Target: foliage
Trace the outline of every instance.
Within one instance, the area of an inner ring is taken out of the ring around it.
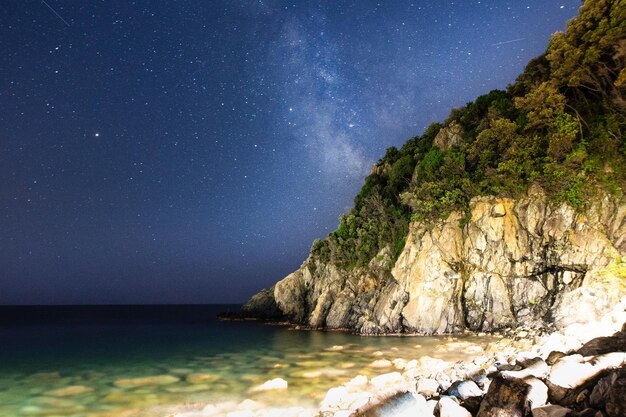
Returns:
[[[313,243],[312,255],[343,268],[365,266],[385,248],[389,250],[392,266],[402,250],[410,221],[432,222],[447,217],[453,210],[465,212],[461,226],[468,222],[470,198],[484,194],[516,196],[525,191],[530,184],[539,183],[556,200],[581,210],[599,186],[617,196],[622,194],[626,180],[626,69],[626,0],[587,0],[580,9],[580,15],[568,23],[566,32],[554,34],[545,54],[529,62],[525,70],[506,91],[494,90],[461,108],[453,109],[445,123],[433,123],[422,134],[409,140],[399,149],[391,147],[372,169],[355,201],[354,209],[341,217],[338,228],[325,239]],[[453,125],[462,127],[462,145],[442,150],[434,144],[437,134]]]

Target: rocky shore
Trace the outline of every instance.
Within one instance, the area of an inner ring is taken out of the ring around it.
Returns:
[[[184,410],[173,410],[163,415],[179,417],[285,417],[289,416],[306,417],[390,417],[394,416],[477,417],[531,416],[536,417],[626,417],[626,296],[608,313],[599,320],[584,324],[574,323],[555,331],[524,326],[497,334],[497,339],[484,350],[478,349],[474,360],[452,363],[430,357],[381,359],[381,369],[390,369],[387,365],[393,366],[396,370],[371,377],[356,375],[349,381],[328,391],[317,409],[301,407],[267,408],[261,403],[248,399],[243,402],[187,406]],[[257,389],[278,390],[289,396],[288,380],[270,380]],[[471,350],[464,342],[451,342],[449,348]]]
[[[459,333],[467,329],[476,332],[486,332],[539,322],[552,323],[558,327],[599,317],[618,302],[626,293],[626,197],[599,196],[583,211],[578,211],[564,203],[554,203],[540,186],[532,186],[521,198],[476,197],[469,202],[469,215],[455,211],[445,220],[437,222],[412,222],[404,247],[393,267],[389,271],[390,249],[385,247],[366,267],[343,269],[312,254],[300,268],[268,289],[255,294],[242,308],[242,316],[287,321],[306,327],[329,329],[349,329],[361,334],[413,333],[426,335]]]

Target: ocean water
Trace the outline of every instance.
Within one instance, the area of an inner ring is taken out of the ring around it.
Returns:
[[[485,338],[413,337],[363,337],[342,332],[302,331],[250,321],[217,321],[216,314],[221,311],[236,310],[238,306],[102,306],[98,307],[0,307],[0,417],[59,416],[73,417],[160,416],[172,407],[181,405],[198,406],[250,398],[268,406],[317,406],[329,388],[343,383],[360,374],[374,375],[395,370],[372,367],[372,362],[382,359],[415,359],[425,355],[450,360],[466,359],[476,353],[459,348],[469,342],[485,345],[491,340]],[[290,383],[286,395],[284,391],[255,392],[255,387],[272,378],[283,378]]]

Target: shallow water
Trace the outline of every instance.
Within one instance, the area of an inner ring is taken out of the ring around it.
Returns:
[[[197,405],[251,398],[269,406],[317,406],[329,388],[347,381],[358,374],[373,375],[394,371],[393,367],[380,369],[370,366],[374,360],[413,359],[426,355],[447,360],[465,359],[475,354],[454,341],[473,342],[485,346],[489,339],[434,337],[363,337],[341,332],[300,331],[253,322],[221,322],[214,319],[216,313],[227,308],[223,306],[167,306],[163,307],[123,307],[32,310],[0,308],[0,415],[9,417],[34,416],[70,416],[74,417],[130,415],[157,416],[164,407],[179,404]],[[283,378],[289,382],[288,391],[254,392],[253,388],[272,378]]]

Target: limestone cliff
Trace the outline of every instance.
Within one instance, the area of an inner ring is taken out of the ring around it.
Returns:
[[[405,332],[427,334],[453,333],[464,330],[487,331],[523,323],[552,322],[559,327],[573,322],[596,318],[626,294],[626,200],[603,196],[592,202],[584,212],[577,212],[566,204],[550,203],[542,189],[534,186],[520,199],[477,197],[470,201],[471,218],[461,227],[462,213],[454,212],[445,220],[433,223],[412,222],[404,249],[391,271],[384,267],[388,251],[384,249],[368,266],[346,271],[310,256],[299,269],[282,280],[264,294],[262,304],[255,297],[243,307],[246,314],[261,316],[268,310],[268,298],[273,296],[275,304],[288,320],[314,328],[349,329],[368,334]]]
[[[532,60],[508,91],[494,90],[453,111],[445,122],[431,124],[421,135],[410,139],[399,149],[391,146],[371,170],[350,211],[341,217],[337,229],[313,244],[310,256],[297,271],[253,298],[243,308],[244,315],[284,317],[293,322],[317,328],[346,328],[365,333],[409,332],[431,334],[451,333],[465,330],[485,331],[527,323],[553,323],[560,328],[570,322],[594,319],[626,293],[626,12],[623,1],[589,0],[582,4],[578,17],[568,22],[566,31],[554,34],[544,54]]]

